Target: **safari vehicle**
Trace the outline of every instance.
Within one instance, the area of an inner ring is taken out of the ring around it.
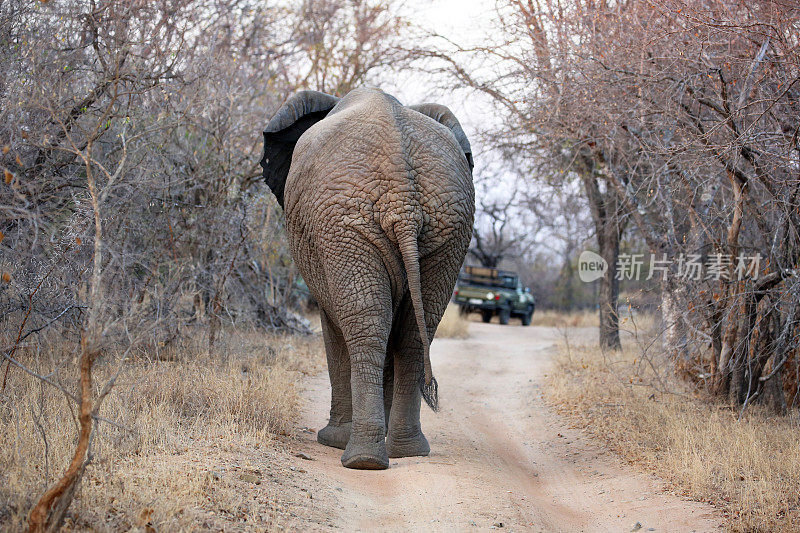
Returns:
[[[529,288],[522,286],[516,273],[492,268],[468,266],[460,273],[454,296],[454,301],[459,307],[462,314],[468,314],[474,312],[480,312],[483,322],[490,322],[494,315],[498,315],[500,324],[506,325],[511,317],[520,317],[524,326],[530,325],[535,306],[535,300]]]

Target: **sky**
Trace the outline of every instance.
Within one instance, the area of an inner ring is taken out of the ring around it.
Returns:
[[[468,46],[486,42],[486,36],[490,30],[491,20],[494,16],[495,0],[407,0],[401,12],[414,25],[428,31],[437,33],[454,42],[464,46]],[[413,98],[420,98],[442,92],[436,90],[436,81],[417,76],[413,79],[401,81],[395,90],[410,103]]]
[[[513,181],[514,176],[509,175],[501,168],[496,168],[498,159],[485,151],[480,138],[480,132],[491,128],[492,122],[498,120],[496,111],[489,97],[472,90],[454,90],[440,85],[446,84],[445,78],[435,78],[417,73],[409,73],[406,77],[400,76],[387,91],[395,95],[406,105],[431,101],[448,106],[460,121],[471,143],[476,159],[475,177],[479,180],[488,173],[487,162],[491,160],[493,164],[491,171],[494,180]],[[492,23],[495,18],[496,0],[407,0],[401,12],[414,25],[439,34],[451,41],[466,47],[486,43],[491,34]],[[507,191],[511,187],[502,187]]]
[[[411,0],[407,5],[414,13],[415,22],[456,40],[466,37],[468,41],[471,32],[489,29],[485,23],[495,9],[495,0]],[[478,36],[473,33],[473,37]]]

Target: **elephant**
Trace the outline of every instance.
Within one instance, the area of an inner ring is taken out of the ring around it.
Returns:
[[[469,142],[456,117],[444,105],[430,104],[404,107],[396,98],[376,88],[354,88],[342,98],[315,91],[301,91],[288,98],[270,120],[264,132],[263,176],[283,210],[291,254],[299,271],[319,305],[331,388],[330,422],[316,434],[320,443],[344,450],[341,460],[344,467],[360,469],[386,469],[390,457],[427,456],[431,448],[420,427],[421,397],[435,412],[438,408],[438,388],[430,362],[430,343],[450,298],[471,238],[474,214],[473,160]]]

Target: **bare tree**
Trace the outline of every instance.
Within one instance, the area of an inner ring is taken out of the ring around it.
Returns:
[[[542,228],[540,235],[530,249],[532,262],[542,262],[547,271],[539,271],[536,277],[542,279],[529,279],[528,283],[537,286],[536,296],[543,306],[552,307],[564,311],[568,311],[593,305],[596,298],[594,287],[582,286],[578,279],[577,262],[579,254],[590,245],[593,233],[593,224],[581,187],[576,184],[563,183],[555,186],[537,184],[524,191],[524,208],[532,213],[535,220]]]
[[[491,201],[484,199],[478,201],[477,220],[473,232],[473,242],[467,253],[477,260],[483,267],[497,268],[504,259],[511,259],[524,255],[527,250],[533,242],[532,228],[520,224],[521,220],[517,207],[516,192],[507,198]]]
[[[751,3],[738,0],[670,1],[660,3],[585,1],[562,4],[532,0],[499,1],[497,43],[468,50],[448,42],[443,52],[419,51],[420,56],[436,59],[464,85],[488,94],[504,112],[503,126],[494,133],[500,147],[529,159],[543,180],[576,180],[581,183],[595,226],[598,248],[610,267],[600,289],[601,346],[619,347],[616,319],[616,267],[620,239],[631,221],[655,260],[671,262],[670,269],[652,281],[660,292],[666,344],[682,374],[708,384],[711,391],[737,405],[746,405],[770,391],[777,406],[783,405],[782,386],[766,387],[768,380],[779,380],[797,396],[798,380],[780,375],[786,363],[797,356],[797,237],[798,85],[798,6],[778,1]],[[493,67],[471,72],[463,66],[475,55],[496,58]],[[707,269],[699,279],[686,277],[690,262]],[[744,265],[742,257],[761,257],[761,263]]]
[[[302,0],[292,15],[292,35],[296,37],[292,57],[294,64],[287,73],[289,84],[298,87],[311,87],[330,94],[343,95],[359,85],[373,81],[376,74],[389,67],[395,67],[406,57],[400,46],[400,34],[407,24],[398,13],[398,3],[369,0],[349,0],[344,2],[332,0]]]
[[[677,354],[692,354],[681,365],[696,361],[710,377],[711,390],[738,405],[746,405],[764,392],[764,368],[774,364],[776,370],[768,375],[773,380],[796,347],[791,340],[796,326],[796,280],[792,269],[797,260],[796,215],[797,105],[796,64],[797,8],[775,2],[753,5],[735,1],[714,1],[696,5],[668,1],[654,12],[638,2],[610,10],[604,17],[612,23],[584,53],[590,61],[586,74],[616,100],[601,102],[606,143],[613,143],[620,157],[604,161],[610,181],[628,205],[638,228],[654,253],[685,257],[694,254],[707,265],[728,258],[715,275],[680,281],[673,276],[662,284],[662,305],[669,334],[679,344]],[[674,324],[686,325],[695,340],[692,348],[675,335]],[[742,256],[763,258],[763,264],[742,264]],[[641,59],[631,66],[633,52]],[[711,352],[703,354],[706,342]]]
[[[672,257],[674,269],[661,281],[662,307],[668,343],[682,372],[708,382],[712,391],[741,406],[765,394],[768,379],[779,379],[783,364],[796,353],[796,279],[793,268],[797,261],[796,164],[797,159],[797,7],[777,2],[758,4],[721,0],[700,3],[662,2],[657,9],[641,1],[621,4],[575,3],[569,11],[552,12],[548,6],[510,2],[522,19],[536,60],[545,65],[543,44],[558,43],[569,86],[560,85],[549,105],[569,106],[584,103],[580,129],[574,128],[579,115],[567,123],[572,131],[583,131],[575,161],[593,170],[580,173],[593,207],[615,203],[628,219],[632,220],[655,257]],[[592,202],[587,175],[602,178],[611,202]],[[686,259],[693,257],[707,270],[700,278],[686,276]],[[783,386],[771,387],[772,401],[781,411]],[[538,125],[538,135],[557,140],[551,131]],[[545,86],[549,81],[538,72],[530,78]],[[742,257],[760,257],[764,262],[744,264]]]
[[[280,331],[307,331],[307,326],[289,311],[297,303],[296,274],[287,251],[277,204],[260,181],[261,128],[269,116],[290,93],[301,88],[344,91],[369,79],[390,63],[400,23],[393,3],[358,1],[343,5],[312,1],[273,5],[253,0],[180,0],[160,4],[106,0],[36,3],[14,0],[0,4],[0,65],[6,74],[0,82],[0,279],[0,378],[4,394],[9,373],[22,372],[61,392],[77,409],[76,450],[65,473],[54,482],[43,473],[48,489],[30,513],[31,530],[57,530],[91,456],[98,423],[115,424],[103,418],[99,407],[115,381],[97,389],[92,381],[92,370],[135,348],[156,352],[183,335],[206,335],[210,342],[229,326],[244,324]],[[46,338],[61,338],[77,357],[77,374],[69,361],[42,360],[35,348]],[[315,34],[293,32],[301,23],[322,29]],[[49,427],[42,418],[41,434],[71,429]]]
[[[606,174],[605,159],[616,157],[613,146],[600,142],[599,132],[592,118],[594,111],[587,103],[596,87],[587,87],[580,71],[572,67],[575,46],[580,46],[586,27],[577,7],[570,14],[562,7],[552,5],[540,6],[538,2],[513,0],[498,6],[498,29],[502,36],[495,44],[466,49],[450,43],[450,51],[417,50],[418,57],[440,60],[445,66],[440,69],[455,76],[463,85],[483,92],[494,100],[503,114],[503,125],[491,135],[496,147],[506,152],[527,160],[531,175],[539,177],[543,182],[573,180],[581,184],[593,218],[598,249],[609,266],[602,279],[598,303],[600,317],[599,340],[602,348],[619,349],[617,260],[620,240],[628,220],[627,208]],[[473,74],[462,63],[477,55],[492,57],[497,64],[494,69]],[[595,24],[590,31],[601,33],[604,29]]]

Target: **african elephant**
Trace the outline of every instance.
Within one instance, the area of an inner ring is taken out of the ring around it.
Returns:
[[[445,107],[433,104],[407,107],[379,89],[358,88],[341,98],[314,91],[302,91],[289,98],[271,119],[264,132],[263,170],[265,179],[284,211],[291,252],[298,268],[319,305],[332,392],[329,424],[317,433],[319,443],[343,449],[342,464],[349,468],[387,469],[389,457],[428,455],[430,449],[419,423],[421,396],[436,411],[438,402],[437,387],[430,364],[429,345],[447,305],[471,238],[474,210],[471,147],[455,116]]]

